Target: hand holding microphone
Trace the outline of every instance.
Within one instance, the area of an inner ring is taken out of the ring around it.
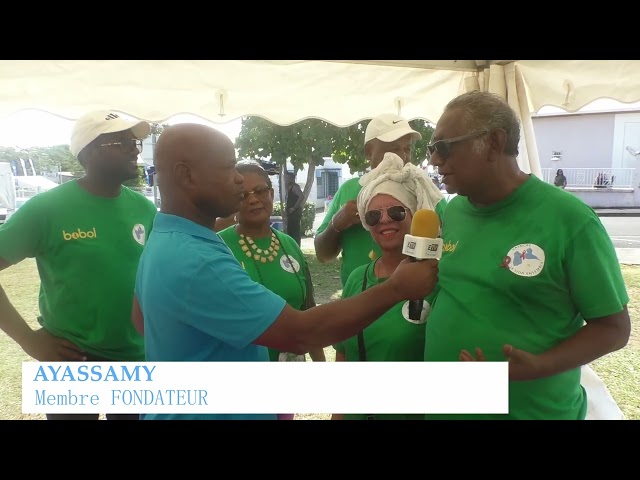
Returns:
[[[435,288],[438,278],[438,264],[437,260],[427,260],[418,262],[406,259],[400,263],[391,276],[385,283],[390,283],[395,291],[397,296],[397,301],[409,300],[410,305],[414,299],[421,299],[430,294]]]
[[[403,248],[403,254],[409,256],[412,262],[426,260],[430,259],[440,261],[442,253],[443,239],[439,238],[440,222],[438,215],[433,210],[425,209],[421,209],[416,211],[413,217],[411,227],[411,233],[405,236]],[[409,319],[419,321],[423,306],[423,299],[414,300],[409,303]]]

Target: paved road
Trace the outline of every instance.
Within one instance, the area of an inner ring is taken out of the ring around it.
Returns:
[[[600,218],[614,244],[621,263],[628,264],[640,264],[640,216],[608,216]],[[320,224],[324,216],[324,212],[320,212],[316,216],[314,224],[314,231]],[[303,243],[306,248],[313,248],[313,239],[306,239]]]
[[[599,217],[607,230],[616,248],[640,248],[640,216],[621,216],[617,217]]]
[[[615,247],[620,248],[640,248],[640,216],[622,216],[618,217],[601,217],[602,222],[613,241]],[[316,216],[313,229],[317,229],[324,217],[324,212],[320,212]]]

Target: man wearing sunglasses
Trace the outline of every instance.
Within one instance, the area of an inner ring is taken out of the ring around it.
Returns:
[[[343,183],[336,193],[317,232],[314,244],[317,259],[323,263],[333,261],[342,251],[341,285],[344,286],[349,275],[355,268],[371,261],[372,257],[381,255],[379,247],[373,240],[369,232],[363,228],[357,210],[356,200],[361,188],[358,178],[352,178]],[[372,119],[366,128],[364,149],[371,168],[375,169],[387,152],[394,153],[400,157],[405,164],[410,162],[413,143],[422,138],[420,133],[412,129],[407,120],[395,114],[382,114]],[[440,209],[445,203],[441,202]]]
[[[124,181],[134,178],[139,174],[137,160],[142,148],[142,139],[150,134],[150,125],[145,121],[131,122],[110,111],[91,112],[77,120],[72,133],[70,151],[85,169],[85,175],[30,198],[0,229],[0,269],[4,269],[27,258],[36,258],[41,281],[39,329],[35,329],[34,321],[23,319],[0,288],[0,327],[23,348],[28,355],[39,361],[144,361],[143,339],[130,323],[135,275],[139,258],[149,234],[157,209],[147,198],[122,185]],[[47,419],[98,419],[98,415],[79,415],[57,414],[47,415]],[[138,419],[138,415],[107,415],[107,419]]]
[[[448,203],[443,222],[444,251],[439,267],[438,293],[427,323],[425,361],[509,361],[509,413],[505,415],[479,415],[474,418],[499,419],[584,419],[587,411],[587,393],[581,384],[581,367],[600,357],[626,346],[630,332],[630,319],[627,309],[628,297],[617,257],[610,238],[594,211],[578,198],[521,170],[517,161],[520,127],[516,112],[499,96],[485,92],[471,92],[457,97],[448,104],[434,131],[433,143],[428,146],[431,164],[437,168],[449,193],[459,194]]]

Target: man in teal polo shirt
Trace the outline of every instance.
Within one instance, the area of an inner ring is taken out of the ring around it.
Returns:
[[[341,285],[344,286],[349,275],[356,268],[369,262],[380,254],[380,250],[368,231],[363,228],[357,213],[356,199],[361,189],[358,178],[353,178],[344,182],[339,188],[329,206],[322,223],[316,232],[315,249],[317,260],[325,264],[335,259],[342,251]],[[420,133],[412,129],[407,120],[395,114],[382,114],[372,119],[367,126],[365,133],[365,154],[372,169],[376,168],[387,152],[394,153],[400,157],[405,164],[411,162],[412,144],[422,138]],[[446,201],[440,201],[436,206],[436,211],[441,218]]]
[[[243,197],[243,178],[237,171],[234,145],[224,134],[207,126],[195,124],[179,124],[166,129],[158,139],[154,158],[158,173],[158,184],[163,201],[148,242],[142,254],[137,272],[133,320],[139,330],[144,331],[146,358],[149,362],[207,361],[269,361],[268,348],[300,354],[341,341],[356,334],[401,300],[421,299],[433,291],[437,278],[436,262],[403,262],[386,282],[348,299],[340,300],[302,311],[292,308],[282,298],[251,279],[212,227],[216,219],[238,211]],[[145,414],[143,419],[276,419],[276,415],[234,414]]]

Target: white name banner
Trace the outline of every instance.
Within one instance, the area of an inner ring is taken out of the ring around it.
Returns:
[[[285,412],[306,413],[464,413],[508,413],[508,364],[503,362],[218,362],[23,362],[22,401],[23,413],[216,413],[220,414],[241,413],[269,414]]]

